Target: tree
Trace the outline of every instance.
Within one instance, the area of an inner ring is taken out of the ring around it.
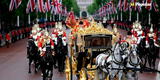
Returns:
[[[71,8],[73,8],[73,12],[74,10],[75,15],[79,16],[80,9],[79,8],[77,4],[76,0],[63,0],[62,3],[63,5],[67,7],[67,11],[71,11]]]

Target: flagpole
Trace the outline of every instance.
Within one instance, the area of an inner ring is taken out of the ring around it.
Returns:
[[[28,23],[30,26],[31,21],[30,23],[30,14],[28,14]]]
[[[109,20],[109,15],[108,13],[107,16],[108,19],[106,20]]]
[[[117,14],[117,22],[118,20],[118,12]]]
[[[131,21],[131,11],[129,11],[129,21]]]
[[[17,25],[19,28],[19,16],[17,16]]]
[[[39,21],[38,18],[39,16],[37,11],[37,20],[36,18],[38,24]],[[34,24],[36,24],[35,22]]]
[[[48,16],[46,12],[46,21],[48,21]]]
[[[122,14],[122,10],[121,13],[121,22],[122,20],[122,16],[123,18]]]
[[[54,22],[54,18],[55,18],[53,13],[53,18],[52,19]]]
[[[137,21],[139,21],[139,14],[137,10]]]
[[[52,17],[50,13],[50,22],[52,19]]]
[[[149,11],[149,26],[151,23],[151,13]]]

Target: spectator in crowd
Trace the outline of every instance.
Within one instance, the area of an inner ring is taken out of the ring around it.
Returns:
[[[8,34],[10,33],[6,33],[5,38],[6,36],[6,45],[8,49],[9,47],[9,42],[11,39],[10,35]]]
[[[12,37],[11,42],[14,43],[15,41],[15,31],[13,29],[11,32]]]

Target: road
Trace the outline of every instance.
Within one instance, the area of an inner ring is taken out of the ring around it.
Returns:
[[[3,47],[0,48],[0,80],[41,80],[41,73],[40,71],[36,74],[35,75],[33,71],[31,74],[28,74],[28,61],[26,57],[26,47],[27,39],[23,39],[19,41],[18,41],[15,43],[11,44],[9,48]],[[140,74],[139,80],[155,80],[155,78],[156,74],[154,73],[142,73],[144,74]],[[53,80],[65,80],[65,74],[59,73],[55,68],[53,72]],[[126,31],[118,29],[118,31],[122,33],[124,35],[126,35]]]

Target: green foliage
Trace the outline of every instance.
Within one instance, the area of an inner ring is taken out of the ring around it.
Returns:
[[[111,0],[94,0],[92,4],[87,7],[87,12],[88,10],[89,14],[93,14],[94,13],[101,7],[103,6],[101,5],[104,5]]]
[[[62,0],[62,4],[67,7],[67,11],[71,11],[71,8],[73,8],[73,10],[75,14],[75,15],[79,16],[79,14],[80,10],[76,1],[77,0]]]

